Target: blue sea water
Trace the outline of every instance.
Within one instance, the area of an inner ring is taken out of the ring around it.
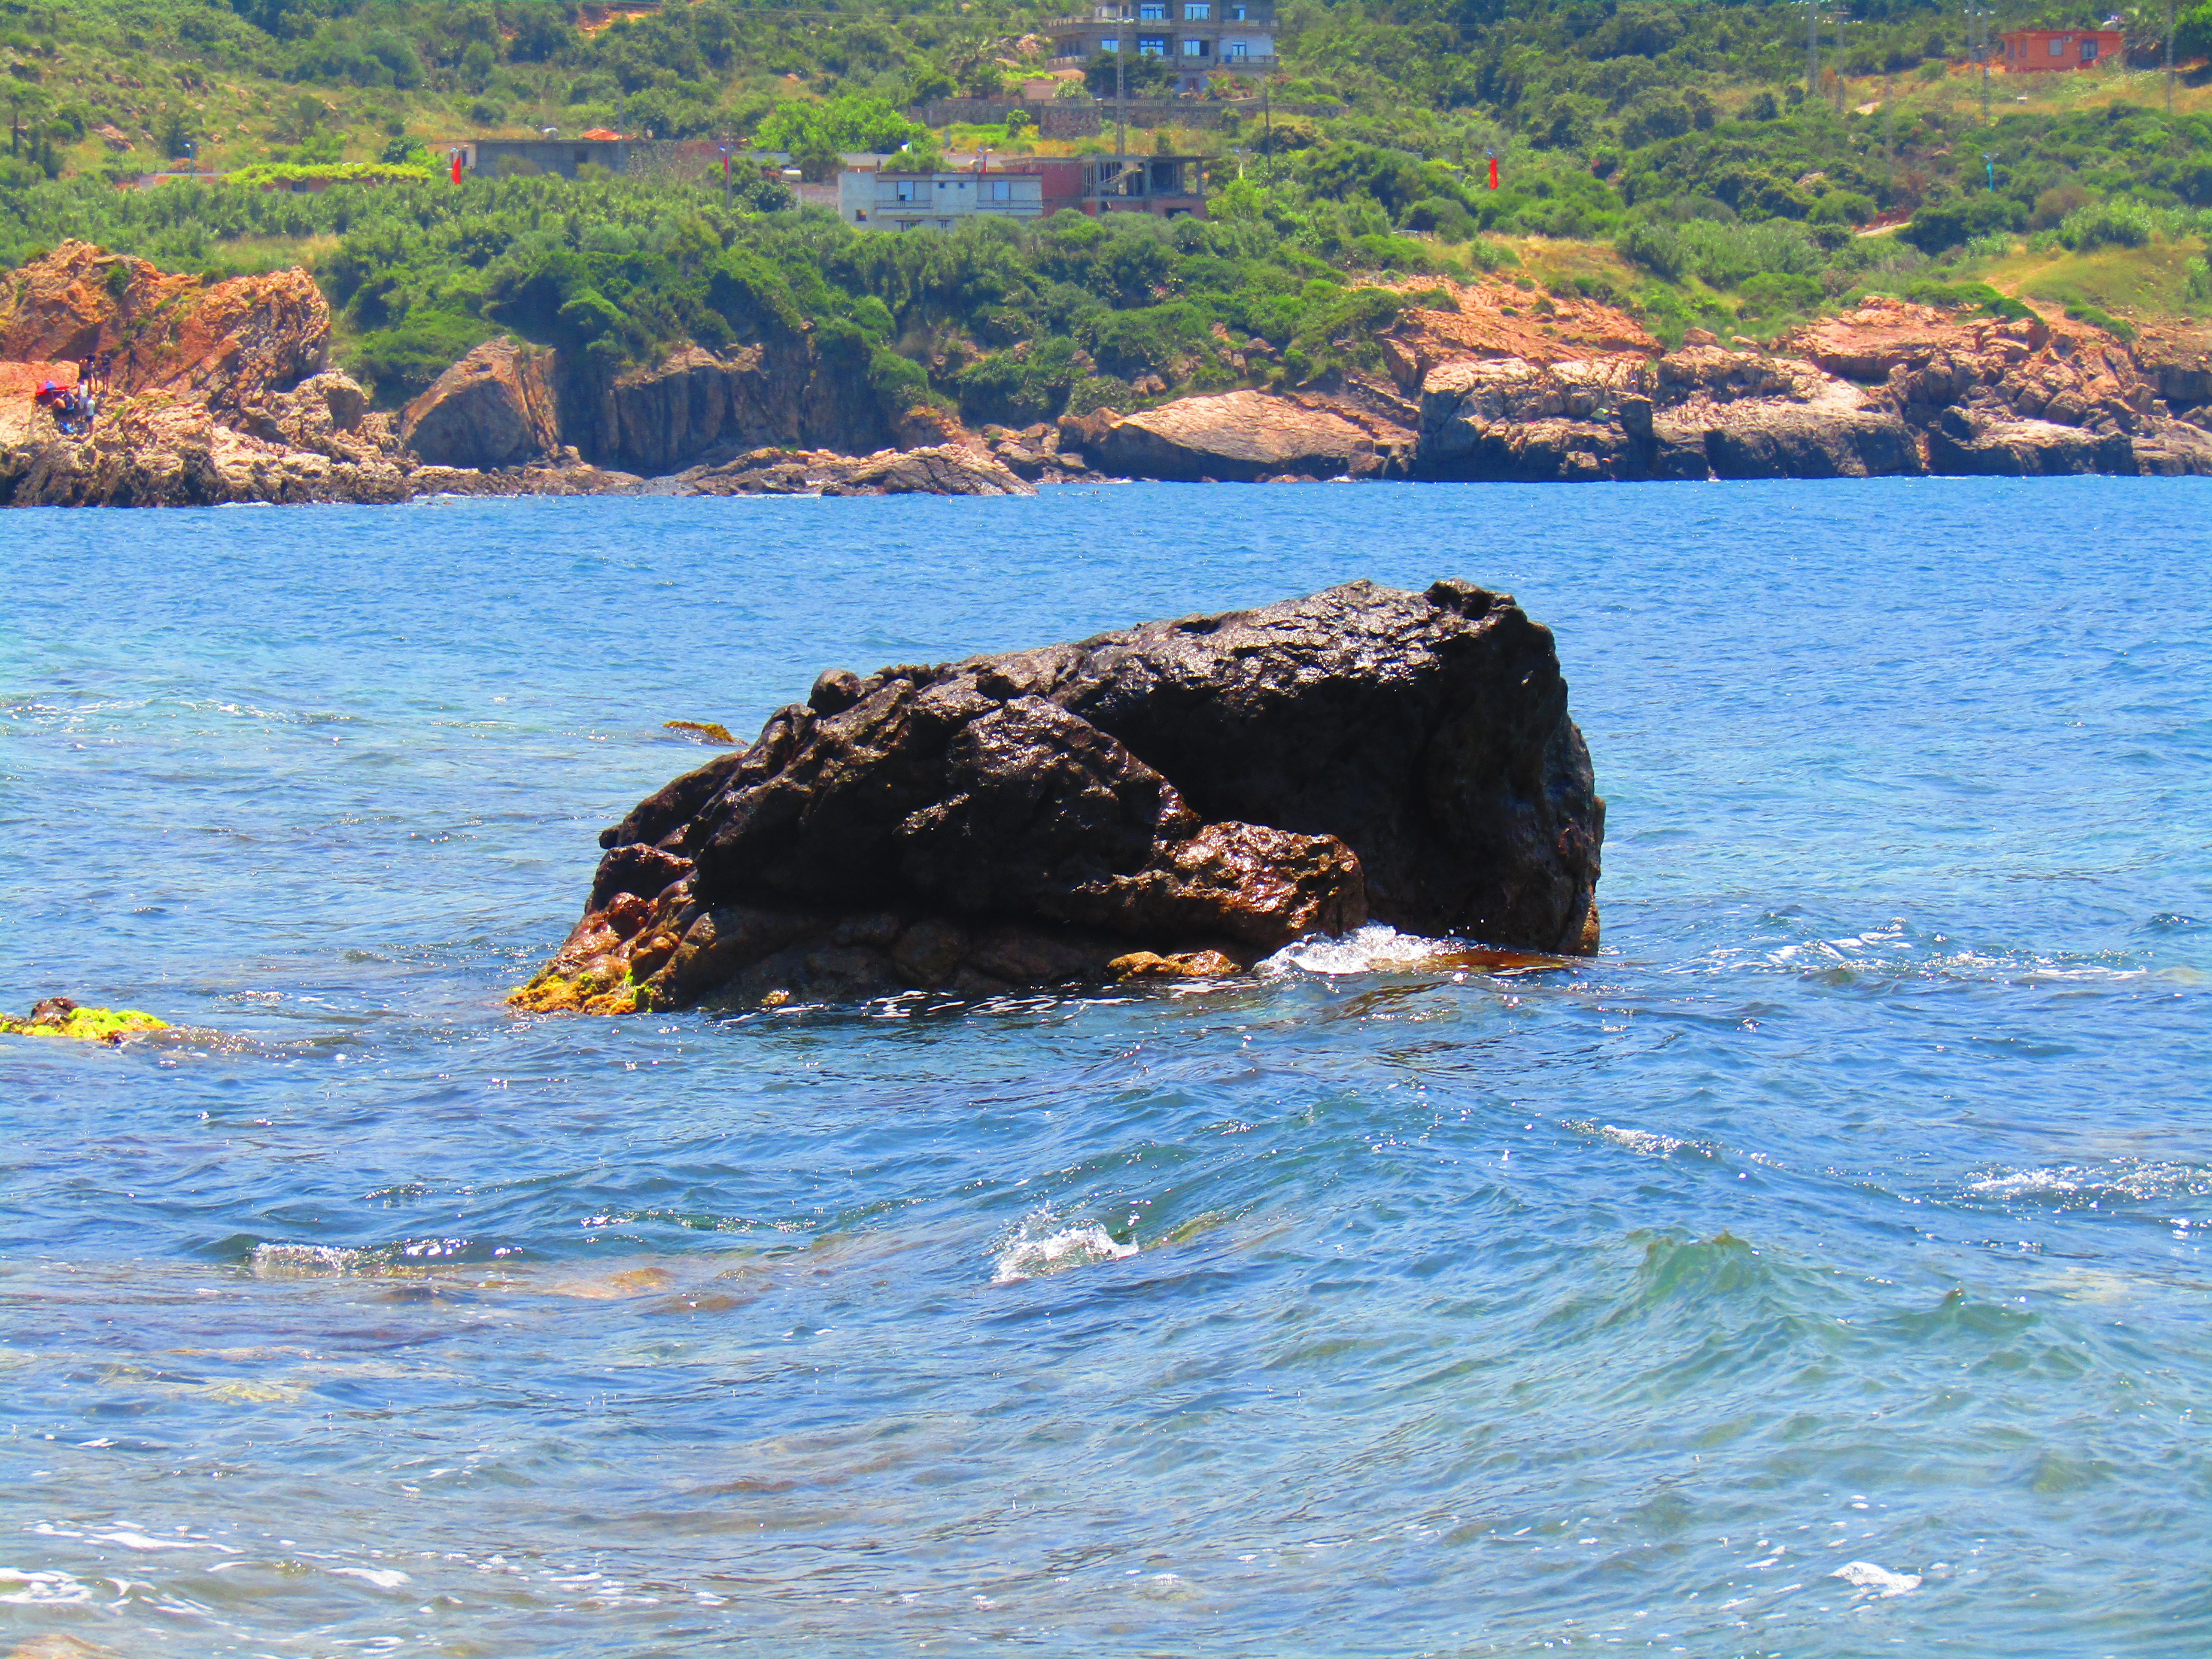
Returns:
[[[1615,1648],[1703,1655],[2176,1656],[2212,1649],[2212,485],[2088,478],[1545,489],[1358,486],[1048,490],[1035,500],[444,501],[401,507],[9,514],[0,646],[7,1007],[54,993],[154,1011],[190,1030],[110,1049],[0,1037],[0,1644],[60,1633],[116,1655],[679,1656],[987,1650],[1144,1655],[1521,1655]],[[1366,936],[1213,987],[593,1021],[516,1017],[501,1004],[578,914],[603,824],[702,755],[660,723],[717,719],[745,733],[824,668],[931,659],[1284,597],[1359,575],[1413,587],[1449,574],[1506,588],[1553,629],[1609,807],[1601,957],[1568,970],[1498,975],[1418,963],[1412,942]]]

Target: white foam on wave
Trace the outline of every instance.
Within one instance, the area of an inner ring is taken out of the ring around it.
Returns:
[[[1975,1196],[2002,1200],[2039,1199],[2063,1201],[2112,1200],[2154,1203],[2177,1199],[2212,1197],[2212,1167],[2163,1161],[2126,1161],[2100,1167],[2069,1165],[2027,1169],[1987,1176],[1970,1183],[1966,1191]]]
[[[1124,1259],[1139,1253],[1136,1243],[1115,1242],[1100,1224],[1093,1222],[1061,1226],[1046,1212],[1026,1217],[1015,1236],[1002,1245],[994,1260],[993,1283],[1004,1285],[1054,1274],[1103,1261]]]
[[[397,1589],[410,1583],[410,1577],[406,1572],[394,1569],[340,1566],[328,1569],[334,1575],[356,1578],[365,1581],[380,1589]]]
[[[1455,948],[1447,942],[1400,932],[1386,925],[1370,923],[1341,938],[1304,940],[1287,945],[1256,964],[1256,973],[1282,975],[1297,971],[1334,975],[1419,967]]]
[[[26,1606],[84,1605],[93,1601],[93,1587],[65,1572],[46,1571],[27,1571],[0,1567],[0,1604]]]
[[[1894,1572],[1870,1561],[1855,1560],[1844,1565],[1828,1576],[1843,1580],[1871,1599],[1883,1599],[1911,1593],[1920,1588],[1923,1581],[1920,1575]]]
[[[356,1248],[289,1243],[263,1243],[253,1247],[247,1261],[252,1273],[264,1276],[296,1276],[337,1275],[360,1269],[368,1259],[368,1253]]]

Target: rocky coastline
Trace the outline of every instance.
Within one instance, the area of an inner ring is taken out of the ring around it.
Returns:
[[[2150,333],[2132,343],[2070,319],[1974,317],[1881,298],[1805,327],[1769,349],[1729,349],[1698,333],[1669,351],[1617,309],[1499,281],[1431,285],[1377,341],[1382,370],[1288,391],[1232,390],[1187,397],[1125,416],[1109,409],[1018,429],[965,427],[942,410],[920,405],[893,419],[803,332],[716,353],[690,346],[603,380],[568,370],[555,352],[502,337],[474,348],[401,411],[377,411],[353,380],[330,370],[331,313],[311,277],[299,270],[208,283],[72,241],[15,272],[0,293],[0,502],[17,506],[143,506],[331,501],[390,503],[431,495],[1029,495],[1040,484],[1109,480],[1577,482],[1950,475],[2212,475],[2212,353],[2205,339]],[[69,434],[31,395],[44,380],[74,386],[78,360],[95,355],[112,364],[91,433]]]
[[[1370,921],[1515,951],[1583,955],[1596,950],[1603,807],[1550,634],[1503,594],[1447,580],[1417,595],[1360,581],[1253,611],[1156,622],[1078,642],[936,665],[822,673],[805,702],[776,711],[757,739],[671,781],[607,830],[583,915],[555,957],[510,1000],[523,1009],[615,1013],[716,1002],[757,1006],[921,989],[974,998],[1031,986],[1231,974],[1302,938],[1343,933]]]

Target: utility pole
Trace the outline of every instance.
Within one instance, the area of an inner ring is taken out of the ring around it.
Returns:
[[[2174,82],[2173,44],[2176,23],[2176,0],[2169,0],[2167,28],[2166,33],[2165,48],[2166,112],[2170,123],[2172,114]]]
[[[1970,59],[1979,65],[1982,119],[1985,127],[1989,121],[1990,40],[1990,9],[1980,0],[1969,0],[1966,8]]]
[[[1117,26],[1115,71],[1116,126],[1115,178],[1117,192],[1127,170],[1126,82],[1129,30],[1133,21],[1132,6],[1125,1],[1119,7],[1120,21]]]

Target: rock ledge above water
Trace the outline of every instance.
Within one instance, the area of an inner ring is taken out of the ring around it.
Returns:
[[[1361,581],[1254,611],[1157,622],[1073,643],[935,665],[823,673],[807,700],[773,714],[755,742],[672,781],[607,831],[585,915],[554,959],[512,999],[521,1007],[612,1012],[719,1000],[768,1003],[921,988],[982,996],[1018,987],[1121,977],[1132,958],[1244,966],[1304,935],[1342,933],[1367,921],[1539,951],[1594,951],[1603,811],[1549,633],[1503,595],[1449,580],[1416,595]]]

